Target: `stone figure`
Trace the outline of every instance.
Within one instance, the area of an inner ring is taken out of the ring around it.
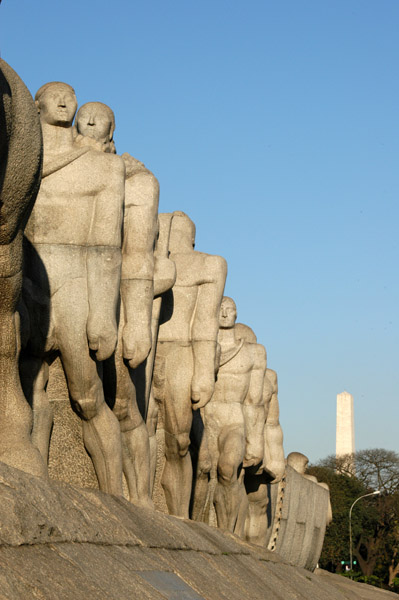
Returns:
[[[266,510],[269,501],[268,494],[268,483],[279,481],[284,474],[285,466],[283,443],[283,436],[279,420],[277,373],[267,367],[263,384],[263,398],[265,410],[264,417],[264,456],[262,468],[255,471],[251,468],[246,469],[244,481],[249,504],[245,522],[245,536],[247,540],[258,545],[265,545],[267,537],[268,523]],[[238,322],[235,327],[236,337],[252,344],[258,343],[256,336],[250,327]]]
[[[162,402],[165,434],[165,464],[162,476],[162,483],[169,512],[188,519],[192,479],[192,465],[189,451],[190,433],[193,417],[192,409],[199,410],[210,400],[214,389],[215,379],[216,346],[218,327],[218,317],[227,271],[226,263],[223,258],[202,253],[194,250],[195,226],[185,213],[175,212],[172,219],[169,242],[170,258],[176,265],[176,282],[172,289],[166,293],[161,316],[155,362],[153,383],[155,400]]]
[[[150,456],[150,488],[152,494],[155,478],[157,459],[157,442],[156,433],[158,421],[159,405],[154,396],[152,382],[154,364],[158,334],[161,308],[165,293],[172,288],[176,280],[176,270],[175,263],[169,259],[169,243],[172,213],[162,213],[158,215],[159,231],[154,252],[155,261],[154,272],[154,294],[151,329],[152,333],[152,347],[149,355],[144,363],[134,370],[133,375],[138,400],[144,408],[143,411],[146,415],[146,424],[149,436]]]
[[[204,409],[204,420],[211,463],[211,479],[217,479],[213,499],[219,528],[235,531],[240,535],[246,511],[245,491],[243,483],[242,467],[251,467],[257,469],[262,465],[264,449],[264,416],[263,385],[266,367],[266,353],[264,347],[256,343],[250,343],[236,337],[235,324],[237,314],[235,302],[230,298],[224,297],[220,308],[218,342],[221,348],[220,363],[214,393],[211,400]]]
[[[150,452],[148,431],[138,407],[135,388],[132,378],[132,370],[145,361],[152,346],[151,317],[154,292],[154,246],[157,229],[157,220],[159,193],[159,184],[153,174],[140,162],[128,154],[123,154],[126,172],[122,252],[121,305],[117,348],[113,356],[104,362],[104,387],[106,399],[119,420],[122,438],[123,471],[128,485],[130,500],[135,503],[146,506],[153,506],[150,497]],[[76,119],[77,143],[84,146],[90,138],[95,140],[104,152],[116,153],[113,137],[115,122],[114,114],[109,107],[99,102],[90,102],[80,107]]]
[[[297,472],[302,475],[307,479],[314,482],[325,489],[329,492],[329,485],[323,482],[319,482],[315,476],[305,473],[308,467],[309,461],[308,457],[301,453],[297,452],[291,452],[286,459],[286,463],[291,467]],[[327,527],[331,522],[333,517],[332,510],[331,501],[329,498],[328,504],[328,508],[326,520]]]
[[[270,388],[265,390],[265,409],[266,413],[265,434],[265,454],[264,463],[265,467],[269,472],[274,474],[274,482],[279,481],[284,474],[285,464],[283,442],[283,434],[279,419],[278,382],[277,373],[273,370],[268,368],[266,371],[265,388]]]
[[[22,81],[8,64],[0,59],[0,245],[0,453],[0,461],[35,475],[46,475],[46,468],[40,454],[31,442],[32,413],[22,391],[18,368],[18,360],[20,348],[20,331],[18,315],[16,311],[22,287],[22,251],[23,231],[34,204],[40,184],[42,161],[42,139],[39,120],[32,97]]]
[[[36,104],[40,114],[44,145],[43,179],[36,203],[26,229],[27,241],[25,259],[27,281],[25,299],[30,308],[29,313],[31,332],[27,350],[29,368],[22,367],[25,388],[33,398],[33,407],[36,414],[35,436],[45,456],[51,424],[45,390],[49,364],[59,352],[65,373],[72,407],[82,420],[84,445],[92,459],[101,490],[116,494],[122,494],[122,462],[120,429],[118,421],[105,402],[101,378],[102,362],[114,353],[117,340],[117,309],[120,287],[121,255],[121,238],[125,181],[124,161],[119,157],[75,144],[72,123],[77,107],[75,92],[70,85],[54,81],[41,87],[36,94]]]

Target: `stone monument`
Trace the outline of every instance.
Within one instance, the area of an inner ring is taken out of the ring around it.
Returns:
[[[132,380],[132,370],[145,361],[152,347],[151,316],[154,293],[154,248],[157,225],[159,186],[157,179],[142,163],[128,154],[123,154],[126,171],[122,251],[121,305],[117,348],[114,354],[104,362],[103,369],[104,392],[108,405],[112,408],[121,425],[123,470],[128,486],[130,500],[136,504],[151,506],[150,491],[150,452],[148,431],[138,407],[135,387]],[[115,126],[115,118],[112,110],[107,106],[99,102],[90,102],[80,107],[76,119],[76,131],[80,137],[79,142],[83,146],[87,137],[96,140],[104,152],[116,153],[113,137]]]
[[[264,446],[264,414],[263,385],[266,367],[266,353],[264,347],[256,343],[249,343],[235,336],[235,323],[237,315],[235,302],[230,298],[224,297],[220,308],[218,342],[221,349],[218,374],[213,395],[204,410],[204,422],[208,447],[211,463],[211,480],[215,481],[213,500],[216,512],[218,527],[241,534],[246,513],[247,504],[242,471],[244,467],[260,468],[263,460]]]
[[[154,396],[162,405],[165,434],[165,463],[162,478],[162,484],[170,514],[188,518],[192,479],[192,466],[189,451],[192,410],[200,410],[210,399],[214,390],[216,363],[216,345],[218,329],[218,318],[227,272],[226,262],[223,258],[206,254],[194,250],[195,226],[185,213],[175,212],[172,219],[169,242],[170,258],[176,264],[176,283],[166,295],[161,316],[154,369]]]
[[[104,491],[116,494],[122,494],[122,466],[121,439],[118,421],[105,402],[101,377],[102,361],[111,356],[115,349],[117,338],[117,307],[119,295],[121,270],[121,239],[125,177],[124,161],[119,157],[75,144],[72,123],[77,107],[76,97],[72,87],[65,83],[53,82],[40,87],[36,95],[36,104],[40,114],[44,145],[43,178],[37,200],[26,229],[27,242],[25,248],[26,299],[28,307],[30,334],[25,353],[29,368],[22,368],[26,393],[31,399],[36,416],[34,432],[46,459],[45,445],[51,425],[45,391],[48,375],[48,366],[59,353],[66,376],[72,406],[81,419],[85,446],[93,462],[100,487]],[[43,393],[36,393],[39,386]]]
[[[336,431],[336,456],[338,457],[346,455],[354,456],[355,448],[354,423],[354,409],[353,396],[345,391],[337,395],[337,408]]]

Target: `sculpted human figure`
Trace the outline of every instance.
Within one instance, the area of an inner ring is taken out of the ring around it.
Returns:
[[[146,424],[149,436],[150,454],[150,482],[151,496],[155,479],[157,458],[157,442],[156,433],[158,421],[159,405],[154,396],[152,382],[158,336],[161,308],[165,293],[172,288],[176,280],[176,270],[175,263],[169,259],[169,243],[172,213],[162,213],[158,215],[159,231],[154,250],[155,263],[154,268],[154,295],[151,326],[152,336],[152,347],[149,355],[144,363],[133,371],[133,380],[135,384],[137,398],[146,413]]]
[[[277,373],[267,367],[263,383],[264,421],[257,424],[264,429],[264,455],[262,468],[255,470],[251,468],[246,469],[244,481],[248,500],[248,510],[245,516],[245,536],[247,540],[259,545],[265,545],[266,541],[268,524],[266,511],[268,502],[268,483],[280,480],[285,471],[285,462],[283,446],[283,436],[279,420]],[[238,322],[235,327],[236,337],[250,343],[257,343],[256,336],[250,327]]]
[[[221,349],[220,364],[214,392],[211,400],[204,410],[204,420],[210,457],[212,462],[211,479],[217,478],[213,499],[219,527],[241,534],[241,525],[237,522],[240,512],[246,509],[243,479],[239,474],[242,467],[260,468],[263,459],[264,445],[263,430],[264,418],[263,385],[266,367],[266,353],[264,347],[256,343],[249,343],[235,336],[235,323],[237,314],[235,302],[230,298],[224,296],[220,311],[218,340]]]
[[[211,399],[215,383],[215,366],[219,308],[222,299],[227,269],[226,263],[223,258],[194,251],[195,226],[185,213],[175,212],[172,219],[169,242],[170,258],[176,265],[176,283],[165,296],[160,323],[153,382],[155,399],[163,404],[165,436],[165,465],[161,480],[169,512],[175,515],[188,518],[192,479],[192,465],[189,451],[190,433],[193,417],[192,409],[199,410]]]
[[[46,468],[41,455],[31,442],[32,413],[22,391],[18,369],[18,359],[20,348],[20,331],[18,315],[16,311],[22,287],[22,247],[23,231],[39,190],[42,161],[42,140],[39,121],[33,99],[22,81],[6,62],[0,59],[0,239],[0,461],[35,475],[46,475]]]
[[[40,87],[36,95],[36,104],[39,111],[43,134],[44,154],[43,178],[37,201],[26,230],[27,242],[25,259],[26,271],[29,278],[26,295],[32,309],[38,304],[43,308],[48,303],[47,323],[35,323],[34,310],[29,313],[33,330],[27,350],[39,365],[33,372],[37,374],[36,381],[28,381],[33,369],[23,369],[26,389],[32,390],[34,411],[37,415],[36,438],[47,440],[49,423],[45,392],[48,364],[56,354],[60,354],[67,381],[72,406],[82,420],[83,437],[86,448],[92,459],[101,489],[114,494],[122,494],[122,472],[121,439],[118,421],[105,402],[101,378],[102,361],[113,354],[117,340],[117,324],[116,317],[120,286],[121,246],[125,170],[123,160],[119,157],[87,147],[78,147],[74,142],[72,123],[77,106],[74,90],[67,83],[53,82]],[[45,442],[41,451],[46,454]]]
[[[329,491],[329,485],[323,482],[319,482],[315,476],[305,473],[308,467],[309,461],[308,457],[301,453],[297,452],[292,452],[287,456],[286,461],[287,465],[291,466],[293,469],[302,475],[307,479],[314,482],[328,491]],[[326,517],[326,523],[327,527],[331,522],[333,517],[332,511],[331,500],[329,499],[327,516]]]
[[[153,174],[141,163],[128,154],[123,154],[126,169],[125,200],[122,252],[121,302],[121,312],[117,347],[114,355],[104,363],[104,387],[107,401],[120,421],[122,437],[123,470],[128,484],[130,499],[135,503],[151,507],[150,492],[150,452],[148,432],[137,404],[138,396],[144,391],[144,414],[148,403],[146,391],[134,385],[134,369],[145,362],[153,342],[152,322],[151,318],[154,292],[159,293],[154,288],[154,244],[158,228],[157,221],[159,185]],[[94,139],[104,152],[116,153],[113,137],[115,126],[114,114],[109,107],[99,102],[90,102],[80,107],[76,119],[77,143],[85,146],[88,138]],[[142,376],[146,376],[145,367]]]

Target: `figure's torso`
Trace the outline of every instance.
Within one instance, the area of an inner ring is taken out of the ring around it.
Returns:
[[[26,236],[34,245],[41,244],[88,246],[120,246],[121,242],[122,205],[124,184],[123,176],[115,177],[114,168],[119,166],[114,160],[120,158],[94,151],[89,151],[60,169],[52,173],[43,179],[36,202],[26,229]],[[108,223],[115,226],[106,228]]]
[[[194,316],[200,285],[212,281],[213,273],[207,273],[206,260],[209,255],[195,251],[187,253],[175,253],[170,255],[170,259],[174,261],[176,266],[176,281],[166,300],[167,305],[165,312],[168,319],[160,325],[158,341],[175,341],[184,342],[191,341],[191,327]]]

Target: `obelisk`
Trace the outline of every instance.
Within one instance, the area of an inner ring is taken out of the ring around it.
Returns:
[[[354,407],[353,396],[345,391],[337,395],[337,409],[336,432],[336,458],[345,455],[354,455],[355,450],[354,431]]]

